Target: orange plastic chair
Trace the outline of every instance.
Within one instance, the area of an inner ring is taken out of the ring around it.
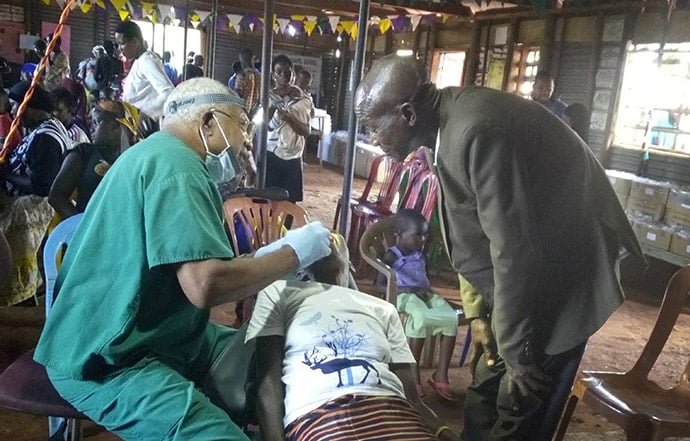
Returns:
[[[622,427],[626,433],[628,441],[658,441],[670,437],[690,437],[690,363],[687,364],[674,388],[665,389],[648,378],[649,373],[656,362],[676,322],[690,289],[690,266],[685,266],[675,273],[669,282],[652,333],[635,365],[627,372],[605,372],[585,371],[575,382],[559,425],[554,441],[561,441],[564,437],[577,402],[581,400],[596,412]]]
[[[359,244],[360,238],[368,226],[380,219],[392,216],[395,211],[392,207],[396,201],[396,197],[400,195],[400,201],[406,200],[419,176],[431,172],[430,165],[426,156],[428,149],[421,147],[409,155],[403,163],[399,164],[387,185],[385,196],[378,205],[364,204],[359,204],[352,207],[352,216],[351,225],[347,240],[348,247],[351,251],[351,260],[355,268],[359,271],[366,271],[366,267],[362,263],[359,251]],[[435,197],[429,206],[434,207]]]
[[[351,199],[350,204],[351,209],[356,206],[360,205],[372,207],[382,207],[389,208],[395,193],[393,184],[393,180],[401,164],[388,155],[382,155],[377,157],[372,161],[367,181],[362,193],[359,197]],[[333,230],[336,232],[340,218],[340,213],[342,206],[342,198],[337,202],[333,225]],[[374,198],[370,200],[370,193],[379,175],[383,177],[383,179],[378,192]]]
[[[289,228],[304,226],[308,223],[308,216],[304,209],[292,202],[281,200],[280,201],[256,197],[242,196],[228,199],[223,203],[224,214],[233,248],[238,256],[244,252],[250,253],[282,237]],[[244,321],[250,319],[253,301],[244,301],[241,310],[236,310],[239,320]],[[241,238],[245,239],[240,243]]]

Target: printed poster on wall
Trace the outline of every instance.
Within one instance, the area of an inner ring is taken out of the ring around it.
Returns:
[[[501,90],[503,86],[503,82],[505,66],[505,59],[492,59],[489,64],[488,72],[485,87]]]

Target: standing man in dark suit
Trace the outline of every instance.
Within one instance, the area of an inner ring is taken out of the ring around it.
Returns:
[[[461,289],[467,317],[472,320],[473,339],[485,349],[466,396],[464,440],[550,440],[571,387],[587,341],[624,299],[616,272],[620,249],[624,247],[641,257],[639,244],[599,162],[578,136],[543,106],[515,95],[478,87],[437,89],[428,79],[425,66],[411,58],[388,56],[375,63],[355,93],[356,114],[385,152],[400,160],[419,145],[434,146],[439,135],[436,150],[437,171],[442,191],[442,227],[454,269],[461,275]]]

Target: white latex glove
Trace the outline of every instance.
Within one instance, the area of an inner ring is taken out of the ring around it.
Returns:
[[[331,254],[330,241],[330,231],[319,222],[316,221],[299,228],[289,230],[284,237],[261,248],[255,252],[254,256],[258,257],[277,250],[285,245],[291,246],[295,252],[299,261],[299,269],[302,269]]]

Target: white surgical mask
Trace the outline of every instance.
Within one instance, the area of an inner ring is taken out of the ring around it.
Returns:
[[[210,152],[208,148],[208,144],[202,130],[199,131],[206,154],[205,162],[211,178],[215,183],[220,183],[229,182],[242,172],[242,168],[214,112],[212,115],[225,142],[226,146],[224,150],[217,154]]]

